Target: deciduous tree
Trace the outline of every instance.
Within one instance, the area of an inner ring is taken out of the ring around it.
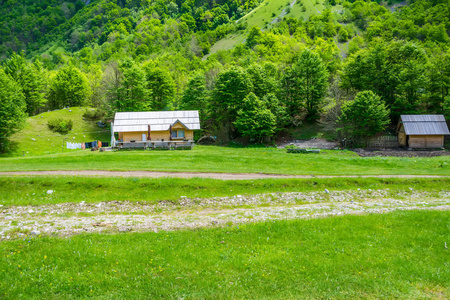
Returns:
[[[6,61],[5,66],[5,72],[19,84],[25,97],[26,105],[27,105],[26,112],[31,115],[35,114],[39,108],[43,107],[47,101],[44,96],[45,96],[46,78],[44,68],[38,59],[33,63],[28,62],[25,58],[23,51],[20,55],[15,53],[12,54],[11,58]]]
[[[299,114],[302,108],[306,111],[306,117],[307,121],[316,121],[319,117],[319,113],[322,107],[328,86],[328,71],[317,53],[316,54],[309,50],[303,50],[291,68],[286,68],[283,80],[283,85],[285,98],[289,111],[290,116],[293,117]]]
[[[17,83],[6,74],[2,68],[0,68],[0,152],[4,152],[8,146],[8,138],[13,134],[19,130],[25,125],[26,115],[26,107],[25,98],[18,83]]]
[[[384,130],[389,123],[389,111],[381,98],[372,91],[364,91],[358,93],[355,99],[347,102],[342,105],[341,114],[339,118],[340,127],[339,130],[343,136],[351,140],[364,143],[368,138]]]
[[[89,85],[85,75],[79,70],[72,65],[68,65],[58,71],[55,77],[51,80],[48,98],[49,98],[49,103],[51,108],[61,108],[67,106],[76,106],[85,105],[90,94]]]
[[[260,142],[262,142],[263,138],[272,136],[276,129],[276,118],[270,110],[266,106],[254,93],[250,93],[247,97],[244,98],[241,109],[237,112],[237,118],[234,124],[236,128],[243,136],[256,139]]]
[[[145,68],[146,74],[147,88],[149,92],[149,97],[151,100],[151,108],[154,110],[162,110],[166,108],[171,105],[174,99],[175,95],[175,86],[174,82],[172,78],[168,72],[158,67],[155,68],[148,66]]]

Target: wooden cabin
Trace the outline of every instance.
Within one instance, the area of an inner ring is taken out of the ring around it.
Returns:
[[[442,148],[444,145],[444,136],[450,134],[444,115],[401,115],[397,129],[399,145],[400,147],[419,148]]]
[[[194,130],[200,130],[200,123],[198,111],[151,111],[147,112],[116,112],[114,121],[111,127],[111,139],[112,145],[128,148],[165,147],[175,147],[178,145],[192,145],[194,140]]]

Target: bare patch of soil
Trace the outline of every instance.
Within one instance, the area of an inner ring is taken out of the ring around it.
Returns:
[[[318,138],[314,138],[316,139],[304,140],[293,140],[280,142],[278,145],[278,148],[284,148],[291,145],[302,148],[307,148],[328,149],[334,149],[338,147],[338,144],[335,142],[328,141],[324,139]]]
[[[427,157],[446,156],[450,156],[450,151],[444,150],[417,150],[395,149],[384,149],[380,150],[362,149],[359,148],[351,150],[359,154],[359,156],[364,157],[372,157],[376,156],[389,157]]]

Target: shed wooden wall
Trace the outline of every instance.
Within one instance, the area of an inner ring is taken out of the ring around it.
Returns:
[[[398,133],[398,142],[400,147],[404,147],[407,146],[407,137],[404,128],[403,124],[401,124]]]
[[[444,143],[444,136],[442,135],[410,135],[409,137],[409,141],[408,146],[412,148],[439,148],[443,147]]]

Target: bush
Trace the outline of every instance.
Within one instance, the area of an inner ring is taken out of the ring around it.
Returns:
[[[72,120],[58,119],[50,119],[47,124],[50,129],[51,130],[55,132],[64,133],[66,133],[72,130],[73,125],[73,121]]]
[[[98,121],[101,120],[104,116],[105,115],[104,111],[103,111],[99,109],[86,109],[84,113],[83,114],[83,118],[94,121]]]

